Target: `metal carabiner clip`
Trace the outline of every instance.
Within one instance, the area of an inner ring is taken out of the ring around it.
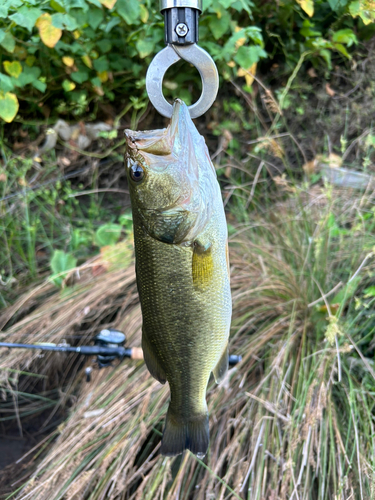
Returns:
[[[203,49],[196,44],[198,37],[198,18],[201,11],[201,0],[160,0],[160,8],[165,17],[165,38],[167,46],[154,57],[148,69],[146,77],[146,87],[149,98],[156,109],[160,114],[168,118],[172,116],[173,106],[165,99],[162,89],[163,79],[166,72],[173,64],[182,59],[194,65],[199,71],[202,81],[202,94],[197,102],[188,107],[191,117],[196,118],[202,115],[211,107],[217,96],[219,85],[219,78],[216,66],[210,55]]]

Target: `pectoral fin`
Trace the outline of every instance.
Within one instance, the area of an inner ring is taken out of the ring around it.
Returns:
[[[211,249],[211,244],[208,242],[203,242],[196,240],[193,246],[192,271],[193,283],[196,288],[203,291],[210,285],[213,277],[213,261]]]
[[[166,380],[166,376],[164,370],[160,365],[155,355],[152,351],[148,340],[144,332],[142,334],[142,346],[144,358],[147,367],[151,375],[162,384],[165,384]]]
[[[228,345],[227,345],[219,361],[213,371],[213,375],[214,375],[216,383],[219,384],[224,378],[227,372],[228,368]]]

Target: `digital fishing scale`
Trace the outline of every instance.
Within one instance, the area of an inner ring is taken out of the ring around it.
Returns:
[[[149,66],[146,77],[146,89],[151,102],[159,113],[167,118],[171,118],[173,107],[164,97],[162,89],[163,78],[167,70],[175,63],[182,59],[194,65],[199,72],[202,80],[202,93],[197,102],[188,107],[191,118],[196,118],[202,115],[211,107],[217,96],[219,85],[219,77],[215,63],[209,54],[203,49],[197,45],[198,39],[198,22],[202,9],[202,0],[160,0],[160,11],[164,15],[165,27],[165,42],[167,46],[156,55]]]

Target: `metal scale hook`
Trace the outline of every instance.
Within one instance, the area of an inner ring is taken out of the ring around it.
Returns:
[[[148,69],[146,77],[146,87],[149,98],[156,109],[160,114],[168,118],[172,116],[173,106],[165,99],[162,89],[163,79],[166,72],[173,64],[182,59],[194,65],[199,71],[202,81],[202,94],[197,102],[188,107],[191,117],[196,118],[202,115],[211,107],[217,96],[219,85],[219,78],[216,66],[210,55],[203,49],[197,45],[198,37],[198,19],[202,9],[202,0],[160,0],[160,10],[165,19],[165,41],[167,46],[154,57]]]

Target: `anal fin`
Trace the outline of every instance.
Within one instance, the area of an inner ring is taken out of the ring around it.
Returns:
[[[155,355],[152,351],[148,340],[144,332],[142,332],[142,346],[144,358],[147,367],[151,375],[162,384],[165,384],[166,380],[166,375],[164,370],[161,366]]]
[[[224,378],[227,372],[228,368],[228,345],[227,345],[219,361],[213,371],[213,373],[216,383],[219,384]]]

